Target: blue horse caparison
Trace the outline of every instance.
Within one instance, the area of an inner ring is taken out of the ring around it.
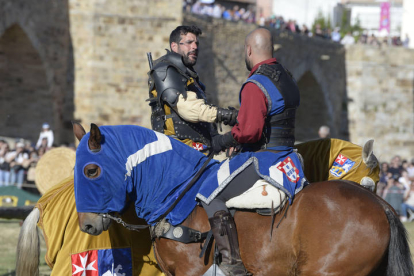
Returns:
[[[150,224],[154,224],[159,216],[163,214],[174,201],[201,167],[208,157],[176,140],[165,135],[139,126],[125,125],[121,126],[103,126],[99,128],[102,136],[101,149],[96,152],[91,150],[88,146],[89,132],[82,138],[76,152],[75,178],[75,193],[77,212],[101,213],[122,212],[127,204],[127,197],[134,202],[136,212],[139,217],[144,219]],[[289,152],[278,154],[266,152],[255,153],[247,152],[238,155],[234,158],[221,162],[211,160],[205,171],[194,185],[172,211],[166,217],[169,222],[174,225],[180,224],[191,212],[197,204],[197,199],[208,203],[245,167],[254,162],[257,173],[263,178],[286,193],[290,199],[302,189],[305,181],[301,167],[292,169],[291,165],[299,163],[295,152]],[[96,164],[101,170],[99,177],[91,179],[85,176],[85,165]],[[279,161],[292,160],[284,168]],[[296,178],[289,178],[293,172]]]

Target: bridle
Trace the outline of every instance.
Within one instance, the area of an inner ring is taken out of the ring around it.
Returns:
[[[107,213],[100,213],[97,215],[102,216],[103,220],[104,218],[108,218],[122,225],[127,229],[130,230],[139,231],[143,229],[145,229],[149,227],[149,225],[135,225],[129,224],[124,221],[119,217],[113,216]]]

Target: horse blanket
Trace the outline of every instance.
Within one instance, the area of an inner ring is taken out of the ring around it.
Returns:
[[[92,152],[87,145],[90,133],[86,134],[82,139],[77,149],[75,171],[75,194],[77,211],[98,213],[119,212],[123,210],[126,205],[126,195],[134,202],[137,215],[151,225],[155,224],[157,220],[175,201],[207,159],[205,155],[172,138],[160,133],[138,126],[124,126],[101,126],[100,130],[103,138],[100,152]],[[250,164],[254,163],[257,173],[271,184],[285,192],[291,201],[307,182],[296,154],[293,150],[279,153],[261,152],[254,153],[250,152],[242,153],[231,159],[221,162],[212,159],[201,176],[170,213],[166,217],[171,224],[178,225],[189,215],[197,204],[197,198],[208,203],[239,173]],[[101,167],[101,175],[95,179],[88,179],[83,173],[85,166],[92,163],[96,164]]]
[[[109,229],[98,236],[94,236],[81,232],[79,228],[78,219],[75,209],[74,184],[72,176],[55,185],[42,196],[36,205],[40,212],[40,217],[38,225],[43,231],[47,248],[45,256],[46,262],[52,270],[51,276],[58,276],[107,275],[114,275],[112,271],[119,273],[115,275],[137,275],[159,276],[164,275],[156,264],[152,250],[150,235],[147,229],[138,232],[128,230],[121,225],[114,223]],[[122,218],[127,222],[133,224],[143,224],[144,222],[136,217],[134,208],[128,208]]]
[[[304,169],[307,179],[310,183],[337,179],[348,180],[360,183],[361,179],[365,177],[370,177],[376,184],[379,180],[379,173],[380,169],[379,165],[372,169],[368,168],[362,159],[362,147],[348,141],[332,138],[325,139],[319,139],[295,145],[295,147],[302,156],[304,160]]]

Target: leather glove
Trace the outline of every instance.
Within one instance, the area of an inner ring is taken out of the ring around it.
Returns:
[[[216,135],[212,137],[212,151],[216,154],[226,149],[227,148],[236,146],[239,144],[233,137],[231,133],[232,132],[228,132],[222,135]]]
[[[233,107],[228,107],[228,109],[218,107],[217,109],[217,113],[216,122],[218,123],[222,122],[226,125],[234,126],[237,122],[238,123],[237,119],[238,111]]]

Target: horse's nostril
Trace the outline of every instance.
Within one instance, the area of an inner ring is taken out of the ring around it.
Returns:
[[[83,232],[90,233],[92,232],[93,226],[89,224],[88,224],[84,226],[82,230]]]

